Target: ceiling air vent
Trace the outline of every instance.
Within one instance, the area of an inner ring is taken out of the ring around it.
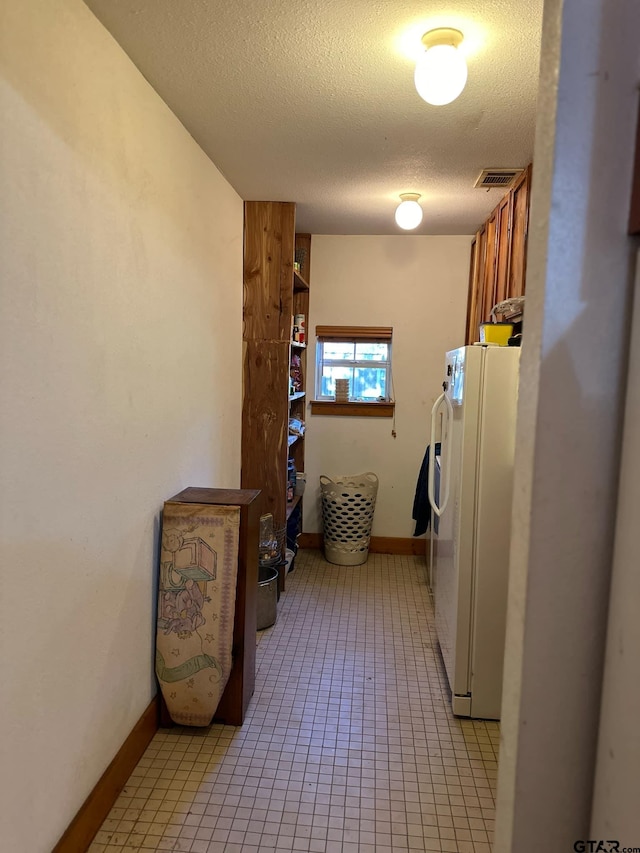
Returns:
[[[511,186],[517,177],[523,173],[524,169],[484,169],[481,173],[474,185],[475,188],[507,188]]]

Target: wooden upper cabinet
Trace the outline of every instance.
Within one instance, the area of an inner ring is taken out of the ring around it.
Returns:
[[[506,298],[518,297],[524,295],[525,291],[526,261],[530,191],[531,166],[529,166],[510,193],[512,200],[512,224],[510,246],[510,258]]]
[[[491,311],[494,305],[508,298],[522,296],[525,292],[526,260],[531,173],[531,164],[522,174],[513,188],[499,203],[472,242],[466,330],[466,341],[468,345],[479,340],[479,324],[490,320]]]
[[[486,246],[485,231],[484,227],[477,232],[471,246],[471,259],[466,333],[466,343],[471,344],[479,339],[479,327],[483,305],[483,293],[485,262],[485,250]]]
[[[498,209],[496,208],[487,221],[485,229],[486,240],[482,308],[480,314],[480,322],[488,322],[491,310],[495,302],[496,274],[497,245],[498,223]]]
[[[467,308],[467,313],[465,329],[465,341],[467,344],[472,341],[474,332],[473,331],[475,319],[475,314],[477,302],[476,277],[476,273],[478,261],[478,240],[476,235],[471,244],[470,268],[469,277]]]
[[[512,209],[512,194],[508,193],[498,206],[497,213],[496,280],[494,299],[494,304],[498,303],[507,298],[508,288],[508,278],[510,265],[511,245],[510,241]]]

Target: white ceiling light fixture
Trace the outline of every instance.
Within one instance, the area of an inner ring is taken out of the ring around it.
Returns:
[[[404,193],[400,195],[401,202],[398,206],[395,213],[395,220],[399,227],[405,230],[412,230],[418,227],[422,220],[423,216],[423,211],[418,201],[421,196],[416,193]]]
[[[464,89],[467,78],[467,67],[465,58],[458,48],[464,37],[459,30],[448,28],[440,28],[429,31],[421,39],[425,49],[417,61],[415,71],[415,85],[419,95],[429,104],[438,106],[450,103],[456,99]]]

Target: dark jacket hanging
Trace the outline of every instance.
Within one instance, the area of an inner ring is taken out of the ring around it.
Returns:
[[[428,444],[421,466],[417,481],[413,506],[412,518],[417,522],[413,536],[418,536],[427,532],[430,523],[431,513],[431,509],[428,497],[428,480],[430,447]],[[435,455],[439,457],[441,449],[441,444],[439,442],[435,444]]]

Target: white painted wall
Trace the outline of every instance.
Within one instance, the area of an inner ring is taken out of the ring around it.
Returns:
[[[416,526],[411,517],[416,482],[429,435],[431,406],[441,391],[445,351],[464,344],[471,236],[339,236],[313,235],[311,244],[310,313],[307,325],[309,342],[307,387],[313,395],[315,359],[315,326],[319,324],[344,325],[385,325],[393,327],[393,377],[396,403],[395,440],[392,436],[393,420],[381,418],[311,415],[307,406],[307,435],[305,443],[306,490],[304,532],[321,531],[319,476],[375,471],[380,481],[372,534],[380,537],[411,537]]]
[[[521,365],[510,579],[496,823],[495,853],[530,853],[572,850],[575,841],[589,836],[618,476],[619,446],[627,357],[627,316],[634,259],[626,234],[637,101],[640,6],[636,0],[545,0],[540,83],[530,222],[525,336]]]
[[[2,300],[0,315],[0,518],[2,702],[0,848],[15,853],[48,853],[155,694],[152,667],[154,589],[159,513],[163,500],[187,485],[238,487],[240,464],[242,249],[243,203],[81,0],[4,0],[0,7],[0,273]]]
[[[638,676],[638,650],[640,646],[640,620],[637,615],[640,598],[640,579],[637,531],[640,502],[640,272],[639,257],[636,261],[636,278],[632,335],[621,463],[621,473],[608,626],[603,689],[592,819],[590,838],[618,839],[621,847],[637,847],[640,836],[640,810],[638,806],[638,768],[640,764],[640,680]]]

